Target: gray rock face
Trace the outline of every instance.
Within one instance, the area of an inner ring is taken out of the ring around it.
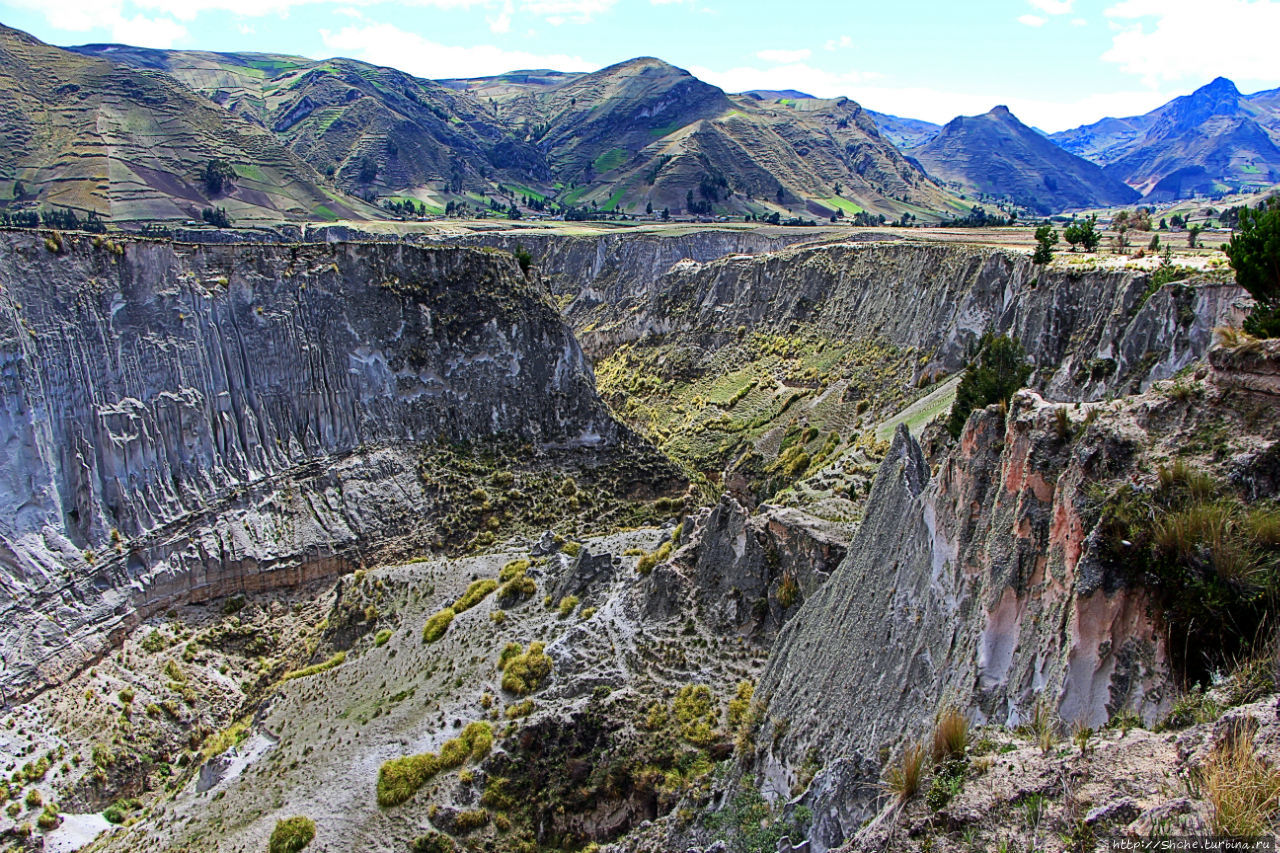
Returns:
[[[785,621],[798,610],[800,603],[819,588],[845,556],[848,540],[842,528],[796,510],[766,506],[753,515],[727,493],[718,504],[694,520],[688,545],[676,552],[675,559],[688,577],[692,595],[697,599],[704,618],[718,630],[747,633],[759,640],[770,640]],[[779,593],[784,584],[795,584],[790,592]]]
[[[8,688],[29,683],[38,663],[49,677],[99,652],[107,635],[172,603],[327,576],[387,548],[422,547],[421,509],[432,501],[417,470],[417,449],[426,443],[506,436],[546,450],[614,446],[622,432],[597,397],[590,365],[542,291],[527,283],[509,256],[454,249],[423,249],[403,245],[201,246],[147,242],[125,243],[122,255],[85,237],[67,237],[57,253],[35,234],[0,236],[0,619]]]
[[[920,376],[962,369],[980,334],[990,329],[1019,338],[1039,369],[1034,384],[1054,399],[1097,399],[1111,392],[1143,389],[1201,357],[1210,346],[1213,328],[1235,313],[1243,291],[1236,286],[1194,280],[1165,287],[1143,300],[1149,277],[1144,273],[1108,271],[1082,272],[1033,266],[1028,257],[988,249],[958,246],[850,242],[830,245],[800,246],[759,255],[728,257],[710,263],[682,262],[647,282],[619,275],[630,284],[626,292],[602,291],[605,298],[596,310],[573,318],[584,346],[593,356],[605,355],[621,344],[654,336],[677,337],[702,350],[719,349],[736,339],[739,327],[787,333],[803,322],[834,338],[880,340],[921,352]]]
[[[767,719],[782,735],[762,734],[755,768],[767,791],[786,798],[802,764],[814,749],[823,767],[805,796],[816,817],[810,836],[816,851],[839,845],[874,811],[880,769],[906,738],[924,735],[938,710],[949,704],[972,710],[977,723],[1021,724],[1041,698],[1066,721],[1097,727],[1121,709],[1132,709],[1151,720],[1167,707],[1168,668],[1162,636],[1149,620],[1146,593],[1128,587],[1101,564],[1092,550],[1084,485],[1105,472],[1123,471],[1134,449],[1126,435],[1102,432],[1074,445],[1053,428],[1053,408],[1032,392],[1020,392],[1005,419],[994,408],[973,417],[954,449],[933,475],[917,443],[901,426],[876,479],[863,523],[840,566],[780,633],[757,693],[767,704]]]
[[[459,238],[459,243],[492,246],[512,251],[520,245],[532,254],[535,266],[552,291],[573,298],[566,311],[579,329],[589,324],[598,315],[615,316],[644,308],[657,282],[679,262],[687,260],[703,263],[731,256],[746,256],[776,251],[801,242],[813,240],[816,235],[804,229],[769,233],[761,231],[709,230],[669,235],[624,233],[577,237],[522,235],[518,237],[499,235]]]

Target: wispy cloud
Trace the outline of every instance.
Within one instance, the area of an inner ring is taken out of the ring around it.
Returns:
[[[1119,28],[1102,60],[1116,64],[1122,71],[1139,76],[1150,85],[1163,81],[1188,79],[1202,81],[1220,75],[1247,80],[1274,81],[1277,76],[1274,35],[1280,32],[1280,3],[1269,0],[1216,0],[1211,6],[1186,0],[1124,0],[1105,10],[1106,17]]]
[[[1018,22],[1029,27],[1040,27],[1047,23],[1047,19],[1038,15],[1030,14],[1025,14],[1018,17]]]
[[[439,43],[389,24],[368,24],[347,27],[335,32],[321,30],[321,37],[327,48],[348,56],[376,64],[391,66],[421,77],[436,78],[487,76],[518,69],[547,68],[564,71],[590,71],[594,66],[579,57],[560,54],[547,55],[521,51],[509,51],[493,45],[456,46]]]

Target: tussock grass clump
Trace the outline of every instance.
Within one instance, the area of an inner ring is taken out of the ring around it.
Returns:
[[[377,802],[379,806],[385,808],[397,806],[407,801],[428,781],[443,769],[440,760],[433,752],[418,755],[406,756],[387,761],[380,767],[377,785]]]
[[[800,591],[800,586],[794,574],[790,572],[786,572],[783,576],[778,588],[776,595],[779,605],[784,609],[789,609],[796,602],[799,597]]]
[[[1030,719],[1018,729],[1019,733],[1030,738],[1041,749],[1043,753],[1047,754],[1057,745],[1060,725],[1056,715],[1048,703],[1043,700],[1038,700],[1033,707]]]
[[[416,837],[410,844],[410,849],[415,853],[455,853],[457,848],[453,840],[447,836],[435,831],[431,831],[424,835]]]
[[[494,740],[492,728],[488,722],[478,721],[469,724],[459,737],[445,741],[439,754],[427,753],[388,760],[381,766],[377,784],[377,803],[385,808],[399,805],[410,799],[423,785],[440,772],[461,766],[468,761],[480,761],[491,751]]]
[[[1236,660],[1251,657],[1265,626],[1280,616],[1280,507],[1270,502],[1248,506],[1223,483],[1179,460],[1159,470],[1158,487],[1149,493],[1125,484],[1104,501],[1099,524],[1102,558],[1131,581],[1151,589],[1171,635],[1170,650],[1185,683],[1206,683],[1213,671],[1223,669]]]
[[[299,678],[307,677],[336,667],[342,664],[346,658],[346,651],[339,651],[325,661],[292,672],[285,675],[282,680],[287,681]]]
[[[573,595],[562,597],[558,605],[558,612],[559,618],[563,619],[569,617],[577,607],[580,601],[578,597]]]
[[[519,560],[507,564],[499,575],[503,585],[498,589],[498,599],[501,604],[507,605],[528,599],[537,593],[537,583],[526,574],[530,564],[528,560]]]
[[[490,815],[486,810],[479,809],[460,812],[453,818],[454,832],[459,835],[465,835],[475,831],[487,825],[490,820]]]
[[[1239,838],[1270,836],[1274,819],[1280,807],[1280,770],[1268,764],[1256,754],[1252,733],[1241,732],[1227,739],[1213,750],[1203,769],[1204,789],[1212,807],[1211,828],[1215,834]]]
[[[502,583],[506,583],[519,576],[524,574],[531,565],[530,559],[518,559],[506,563],[500,571],[498,580]]]
[[[394,633],[389,629],[382,629],[375,634],[374,643],[375,647],[380,647],[386,644]]]
[[[665,542],[655,551],[643,554],[637,562],[637,570],[640,575],[649,575],[657,565],[666,561],[671,555],[673,548],[673,542],[669,540]]]
[[[315,836],[315,822],[306,816],[295,816],[277,821],[276,825],[270,837],[268,849],[269,853],[297,853],[309,845]]]
[[[704,685],[686,685],[679,690],[673,702],[673,713],[679,725],[680,736],[693,745],[706,748],[721,740],[721,734],[717,729],[719,721],[719,708],[709,688]]]
[[[914,743],[907,746],[897,761],[891,764],[884,775],[884,788],[893,795],[899,804],[907,802],[919,792],[926,765],[926,751],[923,744]]]
[[[538,641],[530,642],[527,650],[521,651],[519,644],[508,644],[500,655],[499,668],[503,671],[502,688],[519,696],[534,692],[551,672],[553,664],[552,659],[545,652],[545,644]]]
[[[473,581],[466,591],[452,606],[455,615],[466,611],[480,603],[498,587],[498,581],[491,578]]]
[[[969,741],[969,720],[956,708],[952,706],[942,711],[938,716],[932,736],[931,757],[934,763],[939,764],[948,761],[964,760]]]
[[[520,702],[509,705],[504,711],[504,715],[509,721],[527,716],[535,710],[535,703],[531,700],[527,699]]]
[[[423,628],[423,641],[430,643],[439,640],[446,632],[456,615],[456,611],[451,607],[447,607],[429,617]]]
[[[487,721],[478,721],[468,724],[459,739],[468,747],[470,760],[474,762],[480,761],[490,753],[494,740],[493,728]]]

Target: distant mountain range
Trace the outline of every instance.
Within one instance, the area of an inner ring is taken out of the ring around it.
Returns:
[[[1242,96],[1231,81],[1220,77],[1188,96],[1179,97],[1145,115],[1120,119],[1108,118],[1094,124],[1050,135],[1053,140],[1065,149],[1103,165],[1107,173],[1138,189],[1147,201],[1166,201],[1193,195],[1216,195],[1280,183],[1280,89]]]
[[[436,215],[450,209],[508,215],[563,211],[716,217],[902,217],[934,222],[967,212],[975,200],[1015,205],[1035,213],[1209,194],[1280,182],[1280,89],[1244,97],[1222,78],[1145,116],[1110,120],[1048,136],[1021,123],[1004,107],[942,125],[868,111],[849,98],[821,99],[788,88],[730,94],[656,58],[638,58],[587,74],[534,69],[477,79],[431,80],[349,59],[312,60],[289,55],[152,50],[121,45],[49,46],[18,30],[0,28],[0,205],[12,209],[66,206],[122,222],[197,218],[208,207],[223,207],[235,221],[340,219],[384,216],[388,205]]]
[[[130,68],[46,45],[22,32],[0,27],[0,193],[10,196],[21,187],[26,198],[119,220],[166,220],[200,218],[200,210],[220,205],[235,217],[251,220],[326,219],[368,216],[376,212],[371,207],[328,186],[315,169],[260,126],[233,115],[164,74]],[[200,176],[210,160],[224,160],[235,167],[234,184],[223,193],[210,193]]]
[[[72,51],[144,71],[164,72],[237,117],[256,124],[347,193],[366,198],[412,198],[441,213],[450,201],[482,206],[501,184],[518,197],[595,210],[699,212],[711,215],[851,215],[863,211],[893,218],[907,211],[955,211],[959,203],[884,139],[862,107],[847,98],[819,101],[797,93],[728,94],[659,59],[639,58],[584,75],[526,70],[489,78],[427,81],[390,69],[344,59],[315,61],[289,56],[149,50],[118,45],[88,45]]]
[[[955,118],[911,153],[931,175],[970,193],[1006,197],[1040,215],[1046,215],[1068,209],[1129,204],[1138,200],[1140,193],[1091,162],[1068,152],[1020,121],[1005,106],[997,106],[985,115]]]
[[[1142,116],[1103,119],[1090,125],[1045,135],[1059,147],[1102,168],[1110,179],[1126,183],[1146,202],[1164,202],[1197,195],[1212,196],[1259,189],[1280,183],[1280,88],[1243,96],[1231,81],[1220,77],[1189,95],[1180,97]],[[966,162],[974,159],[1003,160],[1004,152],[970,147],[985,144],[981,138],[949,139],[944,153],[928,146],[945,128],[923,121],[872,112],[881,132],[905,153],[920,160],[935,176],[949,181],[962,172],[975,179],[975,170]],[[992,174],[989,181],[977,181],[985,191],[998,193],[1006,176]],[[1049,165],[1023,161],[1022,167],[1051,177],[1053,171]],[[939,167],[937,153],[952,161]],[[1098,204],[1108,204],[1104,195],[1097,196]],[[1004,194],[1015,197],[1012,186]]]

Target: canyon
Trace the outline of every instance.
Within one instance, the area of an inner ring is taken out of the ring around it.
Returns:
[[[893,847],[889,824],[942,843],[1022,794],[996,791],[949,824],[896,807],[881,787],[888,768],[952,706],[1029,768],[1037,763],[1015,733],[1049,710],[1063,727],[1159,726],[1186,694],[1186,660],[1171,644],[1156,587],[1115,558],[1114,509],[1126,489],[1153,490],[1175,464],[1201,469],[1223,494],[1268,501],[1277,488],[1274,348],[1215,342],[1215,328],[1238,324],[1250,301],[1223,271],[1190,272],[1161,284],[1148,272],[1064,259],[1045,268],[1012,251],[851,234],[839,237],[709,229],[679,234],[417,236],[391,241],[336,228],[321,242],[191,243],[42,232],[0,234],[3,554],[4,752],[17,765],[55,754],[31,786],[65,813],[49,843],[111,806],[125,814],[88,849],[262,850],[279,819],[306,814],[320,849],[727,849],[775,849],[783,836],[814,851]],[[940,424],[987,332],[1019,340],[1033,371],[1009,404],[976,409],[955,439]],[[439,766],[397,803],[383,797],[390,765],[429,753]],[[440,766],[473,725],[489,728],[492,746]],[[38,812],[29,802],[0,820],[15,841]],[[547,667],[532,684],[509,678],[515,653]],[[1126,822],[1147,820],[1168,802],[1150,790]]]

